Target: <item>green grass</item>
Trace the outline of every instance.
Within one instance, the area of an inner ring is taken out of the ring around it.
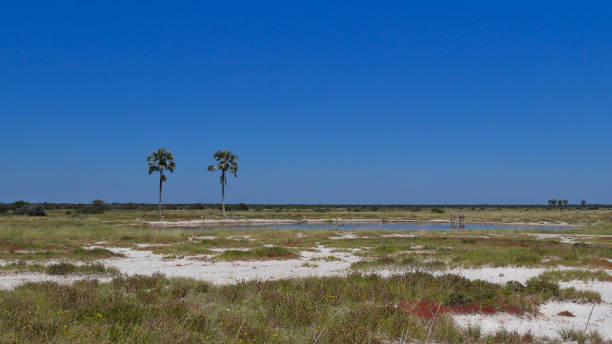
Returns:
[[[291,259],[299,257],[295,252],[286,248],[282,247],[275,247],[263,247],[246,250],[228,250],[224,251],[219,255],[214,257],[214,259],[221,260],[257,260],[276,259],[274,260],[283,259]]]
[[[565,341],[571,342],[575,342],[579,344],[592,343],[605,343],[600,334],[596,331],[590,330],[592,331],[587,332],[575,329],[562,329],[559,333],[560,337]]]
[[[554,271],[549,271],[545,272],[538,276],[539,279],[550,281],[559,282],[559,281],[568,282],[574,280],[589,281],[593,280],[604,281],[608,281],[612,282],[612,276],[602,270],[593,271],[583,270],[556,270]]]
[[[213,255],[212,248],[243,248],[254,249],[266,244],[298,250],[310,249],[318,243],[341,250],[364,249],[356,254],[366,257],[382,257],[388,255],[400,255],[392,258],[400,265],[410,254],[445,263],[448,267],[489,265],[498,266],[551,266],[562,265],[595,268],[612,268],[612,264],[604,259],[612,256],[612,240],[593,238],[586,244],[566,244],[554,239],[536,241],[530,231],[501,230],[495,231],[470,231],[412,232],[418,235],[413,238],[384,238],[381,231],[358,231],[359,238],[332,240],[328,237],[342,235],[341,231],[319,230],[298,231],[265,229],[261,228],[237,231],[220,228],[209,228],[204,233],[175,229],[164,229],[154,228],[142,223],[148,212],[130,211],[112,211],[102,214],[92,214],[73,217],[64,215],[60,212],[50,211],[49,216],[42,218],[11,216],[0,217],[0,252],[4,259],[42,261],[52,259],[61,259],[87,261],[112,257],[113,253],[102,248],[87,251],[81,247],[103,241],[107,246],[130,247],[137,243],[160,244],[166,245],[144,248],[166,256]],[[563,232],[568,233],[612,232],[610,223]],[[506,219],[516,220],[508,212],[515,212],[519,210],[471,210],[475,214],[503,213]],[[558,216],[560,221],[567,213],[562,211],[531,210],[520,212],[529,217],[540,211]],[[166,211],[166,217],[171,218],[195,215],[196,211]],[[597,213],[598,219],[605,217],[611,210],[602,210]],[[283,217],[285,212],[273,213],[267,212],[268,217]],[[216,238],[188,240],[203,234]],[[298,232],[304,232],[305,237],[297,236]],[[424,247],[417,250],[412,248],[417,245]],[[585,216],[589,211],[577,212]],[[246,234],[248,238],[235,237]],[[481,236],[491,235],[488,239]]]
[[[379,259],[369,265],[393,265],[404,266],[403,259],[412,256],[421,261],[427,260],[437,262],[442,262],[450,267],[476,267],[485,265],[500,266],[554,266],[561,265],[581,267],[606,268],[612,268],[612,264],[604,259],[612,256],[612,246],[598,243],[588,244],[568,244],[553,240],[537,240],[532,236],[522,232],[508,231],[504,232],[495,232],[460,233],[445,232],[423,233],[411,238],[386,238],[375,235],[367,238],[330,240],[323,241],[323,244],[345,249],[359,247],[368,248],[357,253],[365,257]],[[482,235],[496,235],[484,239]]]
[[[382,267],[387,267],[404,268],[412,270],[443,270],[447,268],[447,264],[445,262],[435,259],[427,259],[419,255],[403,254],[397,255],[385,255],[378,258],[360,261],[351,264],[351,269],[359,271],[363,270],[366,271],[375,270]]]
[[[0,266],[0,271],[10,271],[14,273],[25,272],[40,272],[52,275],[66,275],[70,274],[87,275],[113,275],[119,273],[117,269],[111,267],[107,267],[100,263],[76,265],[75,264],[63,262],[46,265],[38,263],[30,263],[21,259],[20,261],[13,262]]]
[[[53,275],[82,274],[90,274],[94,275],[107,274],[119,274],[118,269],[106,267],[101,263],[81,265],[76,265],[69,263],[59,263],[46,266],[44,271],[48,274]]]
[[[355,275],[346,277],[294,279],[275,281],[255,281],[223,286],[214,286],[207,283],[186,279],[167,279],[160,275],[146,276],[117,276],[111,283],[101,284],[95,281],[84,281],[67,286],[50,283],[32,283],[21,286],[12,291],[0,291],[0,341],[8,343],[89,343],[93,342],[158,343],[176,342],[187,343],[211,342],[216,343],[237,342],[262,343],[311,343],[316,337],[320,343],[379,343],[400,338],[426,340],[431,326],[430,341],[457,343],[487,342],[487,337],[474,340],[474,331],[458,329],[446,314],[438,318],[433,327],[431,321],[420,317],[396,305],[404,300],[428,301],[443,304],[459,304],[469,302],[502,307],[501,302],[535,312],[533,300],[545,300],[538,290],[527,287],[518,292],[513,288],[480,281],[472,281],[453,275],[436,277],[423,273],[412,273],[389,278]],[[501,343],[512,343],[511,336]]]
[[[309,260],[314,261],[325,261],[329,262],[336,261],[341,261],[341,259],[337,257],[333,256],[329,256],[325,257],[322,257],[312,258]]]

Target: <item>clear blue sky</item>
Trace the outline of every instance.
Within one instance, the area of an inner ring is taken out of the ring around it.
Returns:
[[[232,149],[240,158],[239,176],[229,180],[228,202],[266,203],[541,203],[550,198],[612,203],[612,1],[491,1],[355,2],[313,1],[245,2],[91,1],[4,1],[0,7],[0,128],[3,162],[0,172],[0,201],[89,202],[94,199],[124,202],[156,202],[157,177],[147,175],[145,156],[162,145],[175,154],[178,167],[165,185],[164,199],[169,202],[219,202],[220,190],[217,176],[205,171],[216,149]]]

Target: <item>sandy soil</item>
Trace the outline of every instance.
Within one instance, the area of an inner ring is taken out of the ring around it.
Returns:
[[[200,260],[201,258],[210,259],[207,255],[187,257],[178,259],[165,260],[162,256],[146,251],[127,248],[106,248],[116,253],[123,253],[127,258],[114,258],[101,261],[104,265],[115,267],[123,273],[132,274],[151,274],[159,271],[169,277],[186,277],[208,281],[215,284],[221,284],[234,283],[245,280],[264,280],[303,277],[320,276],[345,275],[349,270],[350,264],[359,260],[360,258],[350,253],[344,252],[331,252],[333,248],[318,246],[316,251],[302,251],[299,259],[281,260],[224,261],[212,261]],[[331,261],[310,259],[323,258],[330,256],[340,259]],[[213,249],[220,252],[227,249]]]
[[[110,282],[112,278],[108,277],[75,275],[58,276],[35,272],[31,273],[13,273],[0,271],[0,289],[12,289],[20,285],[31,282],[40,282],[49,281],[61,284],[70,284],[76,281],[87,279],[97,279],[101,282]]]
[[[464,315],[453,315],[454,320],[461,326],[475,325],[480,326],[483,333],[494,333],[501,329],[522,334],[530,333],[538,337],[560,338],[559,333],[562,329],[575,329],[584,330],[592,308],[594,310],[587,330],[597,330],[604,338],[612,339],[612,282],[592,281],[588,282],[579,281],[561,282],[558,284],[564,288],[574,287],[578,290],[590,290],[599,292],[602,298],[602,304],[580,304],[568,302],[549,302],[540,306],[540,313],[536,317],[530,316],[518,316],[505,313],[500,313],[493,315],[472,314]],[[527,280],[551,269],[531,268],[505,268],[457,269],[447,271],[471,279],[481,279],[496,283],[505,283],[511,280],[519,281],[523,283]],[[563,311],[569,311],[576,317],[565,317],[557,314]],[[571,269],[567,267],[558,267],[557,269]]]
[[[540,314],[535,317],[531,316],[517,316],[504,313],[500,313],[493,315],[472,314],[460,315],[453,315],[454,320],[461,326],[480,326],[482,333],[495,333],[496,331],[504,329],[510,332],[516,332],[520,334],[532,333],[530,334],[537,337],[546,337],[560,339],[559,332],[563,329],[596,330],[605,338],[612,338],[612,305],[608,303],[598,304],[579,304],[567,302],[550,302],[540,306]],[[560,316],[558,313],[569,310],[575,317]],[[591,319],[587,328],[586,323],[592,308],[593,312]]]
[[[554,239],[558,239],[562,243],[572,244],[579,242],[589,242],[589,240],[600,238],[612,238],[612,236],[608,235],[581,234],[567,234],[545,233],[539,233],[535,235],[536,240]]]

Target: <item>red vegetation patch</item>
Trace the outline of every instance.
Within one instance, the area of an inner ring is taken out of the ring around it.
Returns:
[[[446,306],[449,308],[449,312],[464,314],[474,314],[478,313],[491,315],[497,312],[496,307],[491,305],[483,306],[477,303],[469,303],[471,304],[460,305]]]
[[[568,311],[562,311],[557,314],[559,316],[570,317],[574,317],[576,316],[572,313]]]
[[[281,244],[285,247],[297,247],[302,245],[302,241],[300,240],[289,239],[285,243]]]
[[[432,302],[421,301],[417,303],[409,303],[403,300],[404,304],[400,303],[400,308],[407,311],[410,313],[429,320],[436,318],[438,314],[441,314],[440,309],[444,313],[444,308]]]
[[[11,245],[7,247],[7,250],[10,252],[21,251],[26,250],[22,247],[14,245]]]
[[[612,262],[602,259],[594,259],[583,262],[587,265],[595,266],[604,268],[608,269],[612,269]]]
[[[601,240],[610,241],[612,241],[612,237],[600,237]]]
[[[509,305],[503,305],[502,310],[507,313],[515,315],[520,315],[526,313],[526,310],[517,306]]]
[[[52,250],[61,251],[66,250],[66,248],[62,246],[52,245],[45,245],[43,248],[46,250]]]
[[[532,343],[533,341],[533,337],[529,334],[527,334],[521,335],[515,332],[514,332],[510,334],[510,342],[518,342],[520,341],[522,343]]]
[[[462,305],[454,305],[450,306],[442,305],[433,302],[419,301],[413,301],[401,300],[398,305],[399,308],[409,313],[420,317],[429,320],[433,319],[444,313],[473,314],[478,314],[476,313],[491,315],[500,312],[506,312],[512,314],[518,315],[526,313],[526,311],[520,307],[509,305],[504,305],[499,308],[491,305],[484,306],[477,303],[473,303]]]

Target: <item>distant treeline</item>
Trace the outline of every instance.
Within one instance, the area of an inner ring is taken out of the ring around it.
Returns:
[[[476,204],[422,204],[418,205],[390,204],[274,204],[250,204],[241,203],[227,205],[230,210],[309,210],[325,212],[343,209],[350,211],[400,211],[404,210],[415,211],[434,208],[461,209],[481,210],[492,209],[550,209],[549,205],[520,204],[502,205]],[[21,209],[35,205],[40,206],[46,210],[54,210],[58,209],[73,210],[84,213],[95,213],[107,210],[154,210],[159,205],[148,203],[107,203],[97,200],[90,203],[29,203],[21,201],[10,203],[0,203],[0,214]],[[163,208],[169,210],[192,210],[221,209],[221,203],[177,203],[175,204],[164,204]],[[565,208],[585,209],[594,210],[602,208],[612,208],[612,205],[600,204],[590,204],[586,206],[579,204],[570,204]]]

